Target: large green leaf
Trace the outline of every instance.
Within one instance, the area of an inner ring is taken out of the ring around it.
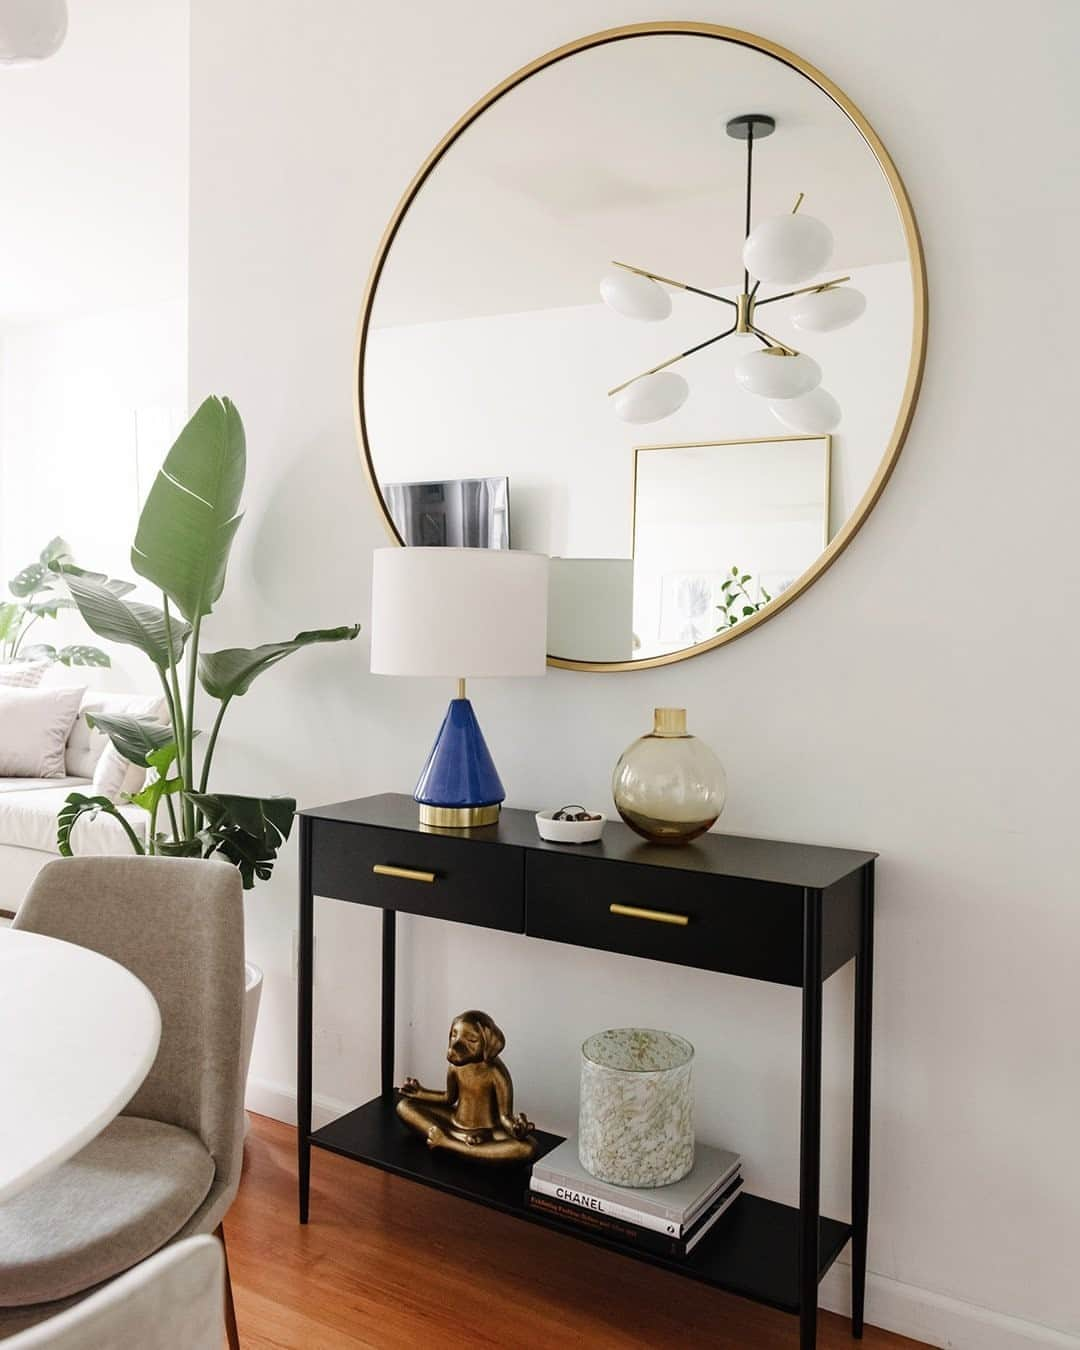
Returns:
[[[52,577],[47,563],[36,562],[24,568],[9,582],[9,590],[12,595],[21,599],[34,594],[43,588]]]
[[[135,570],[172,598],[186,619],[193,621],[209,613],[223,590],[230,547],[241,518],[239,508],[245,477],[246,457],[243,424],[233,404],[227,399],[209,398],[198,408],[170,450],[150,490],[140,518],[131,557]]]
[[[198,671],[203,688],[214,698],[225,700],[245,694],[257,676],[292,653],[308,645],[354,640],[360,630],[360,625],[353,625],[298,633],[291,641],[261,645],[253,649],[227,649],[214,653],[203,653],[200,657]]]
[[[24,612],[22,607],[11,602],[1,602],[0,607],[0,643],[3,643],[14,637],[20,625],[21,618]]]
[[[257,880],[269,879],[279,849],[289,836],[296,807],[295,799],[284,797],[257,798],[220,794],[188,793],[188,797],[203,813],[207,824],[200,832],[207,857],[221,855],[240,869],[244,889],[251,889]]]
[[[84,644],[67,644],[57,652],[57,659],[64,665],[68,667],[84,667],[107,668],[111,666],[111,659],[108,654],[95,646]]]
[[[117,751],[128,761],[141,767],[150,767],[149,755],[174,741],[174,733],[170,726],[125,714],[108,715],[87,713],[86,718],[89,725],[105,733]]]
[[[84,621],[98,637],[134,646],[145,653],[163,671],[169,664],[169,634],[163,612],[155,607],[121,598],[109,584],[96,579],[95,575],[65,566],[61,573]],[[191,627],[178,616],[170,618],[173,659],[179,663]]]
[[[74,560],[70,547],[62,537],[56,536],[44,547],[39,556],[39,561],[47,567],[51,567],[55,564],[62,563],[70,563]]]
[[[72,857],[71,836],[73,828],[80,817],[88,814],[92,819],[102,812],[114,817],[126,833],[135,853],[142,855],[145,851],[129,823],[111,800],[104,796],[89,796],[75,792],[67,797],[57,816],[57,852],[64,857]]]

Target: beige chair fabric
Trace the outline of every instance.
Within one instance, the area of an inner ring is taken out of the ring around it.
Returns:
[[[138,1265],[80,1303],[5,1341],[3,1350],[220,1350],[224,1339],[223,1302],[223,1253],[220,1243],[211,1236],[196,1236],[171,1246]]]
[[[242,1157],[241,1035],[244,979],[242,889],[236,868],[212,861],[134,856],[60,859],[41,869],[12,926],[77,943],[118,961],[145,983],[158,1001],[162,1022],[161,1044],[153,1068],[121,1116],[82,1152],[0,1210],[0,1330],[51,1314],[44,1301],[70,1297],[118,1274],[168,1241],[216,1229],[236,1194]]]

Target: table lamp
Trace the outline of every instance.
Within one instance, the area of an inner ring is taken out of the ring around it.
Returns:
[[[466,677],[542,676],[546,670],[548,557],[516,550],[434,547],[399,547],[374,550],[370,667],[373,674],[456,678],[459,685],[414,791],[421,825],[463,829],[497,822],[505,792],[465,689]]]

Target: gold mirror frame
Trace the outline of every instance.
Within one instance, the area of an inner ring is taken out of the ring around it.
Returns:
[[[429,175],[462,133],[501,97],[534,74],[584,50],[639,36],[685,34],[712,38],[751,48],[777,59],[810,80],[846,115],[872,152],[887,181],[902,222],[911,267],[913,311],[912,348],[903,397],[891,437],[874,476],[854,510],[814,564],[790,588],[763,609],[728,630],[692,647],[638,661],[588,662],[548,655],[548,666],[595,672],[641,670],[686,660],[737,639],[778,614],[821,577],[852,540],[875,505],[893,471],[908,432],[922,380],[927,336],[927,283],[924,257],[916,220],[900,175],[881,141],[861,111],[831,80],[803,59],[772,41],[737,29],[703,23],[674,21],[641,23],[608,29],[563,45],[529,63],[496,86],[463,115],[427,157],[403,194],[380,241],[366,287],[356,343],[355,413],[357,434],[368,482],[391,541],[403,546],[380,488],[373,461],[364,411],[364,360],[375,294],[390,250],[403,219]]]

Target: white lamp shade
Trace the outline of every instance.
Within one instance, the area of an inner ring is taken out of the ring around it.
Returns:
[[[371,624],[371,672],[388,675],[470,677],[477,676],[537,676],[545,673],[548,588],[548,557],[516,550],[436,547],[381,548],[374,551]]]
[[[744,243],[743,252],[744,265],[753,277],[770,284],[796,284],[810,279],[826,266],[833,251],[833,237],[828,227],[817,218],[801,214],[789,214],[766,219],[754,228]]]
[[[781,425],[796,433],[804,435],[824,435],[833,431],[840,423],[842,414],[840,406],[834,397],[820,386],[797,398],[772,401],[769,406],[772,414]]]
[[[671,298],[668,292],[652,279],[633,272],[620,269],[604,275],[600,283],[600,293],[604,303],[624,317],[649,321],[657,321],[665,319],[670,315],[672,308]]]
[[[54,54],[60,47],[66,34],[68,18],[66,0],[3,0],[0,4],[0,64],[16,64],[44,59]]]
[[[787,312],[792,323],[802,331],[826,332],[844,327],[859,318],[866,309],[866,298],[860,291],[850,287],[836,287],[799,297],[794,300]]]
[[[623,421],[638,424],[655,422],[673,414],[684,404],[689,394],[689,386],[683,377],[671,371],[662,371],[637,379],[614,396],[615,411]]]
[[[821,371],[816,362],[803,353],[793,355],[784,353],[777,348],[755,350],[739,359],[734,368],[735,379],[742,388],[755,395],[769,399],[789,400],[807,394],[820,383]]]

